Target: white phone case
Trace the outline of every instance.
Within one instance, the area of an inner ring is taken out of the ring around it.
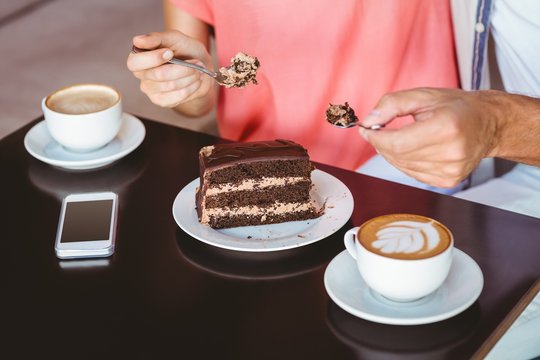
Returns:
[[[91,258],[100,257],[107,257],[113,254],[115,245],[116,229],[118,202],[118,198],[116,194],[112,192],[101,192],[95,193],[72,194],[65,197],[62,204],[55,245],[56,256],[61,259]],[[64,229],[64,222],[66,218],[66,210],[69,203],[97,201],[100,200],[112,200],[112,206],[110,212],[110,224],[107,239],[101,239],[78,241],[61,242],[62,236]]]

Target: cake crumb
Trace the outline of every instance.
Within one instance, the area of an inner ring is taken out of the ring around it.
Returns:
[[[208,157],[212,154],[214,147],[213,145],[209,145],[211,146],[207,146],[203,147],[200,151],[200,154],[203,156]]]

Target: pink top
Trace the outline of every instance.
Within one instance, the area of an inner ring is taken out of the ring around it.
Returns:
[[[170,0],[177,6],[214,27],[219,66],[227,66],[234,55],[241,51],[258,58],[261,64],[257,77],[259,84],[242,88],[220,89],[218,108],[218,126],[222,137],[237,141],[268,140],[278,138],[290,139],[305,146],[313,160],[349,169],[356,169],[374,154],[374,149],[363,140],[355,129],[338,129],[325,122],[325,112],[329,103],[343,103],[347,101],[360,119],[368,113],[385,92],[420,86],[457,87],[458,81],[453,44],[449,0],[299,0],[291,1],[255,0]]]

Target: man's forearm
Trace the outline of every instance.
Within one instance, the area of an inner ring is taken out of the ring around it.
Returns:
[[[531,165],[540,166],[540,99],[519,95],[490,92],[489,96],[493,96],[491,103],[494,99],[497,103],[498,110],[494,111],[497,123],[497,133],[493,150],[490,156],[502,158]]]

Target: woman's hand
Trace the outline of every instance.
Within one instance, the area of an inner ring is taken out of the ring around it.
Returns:
[[[211,57],[206,48],[202,43],[176,30],[171,30],[163,32],[156,32],[144,35],[134,36],[133,45],[139,48],[150,50],[142,53],[132,53],[128,56],[127,67],[140,81],[140,90],[146,94],[153,103],[163,107],[174,108],[188,116],[197,116],[205,114],[212,108],[214,95],[214,80],[210,77],[190,68],[166,63],[174,56],[212,69]]]

